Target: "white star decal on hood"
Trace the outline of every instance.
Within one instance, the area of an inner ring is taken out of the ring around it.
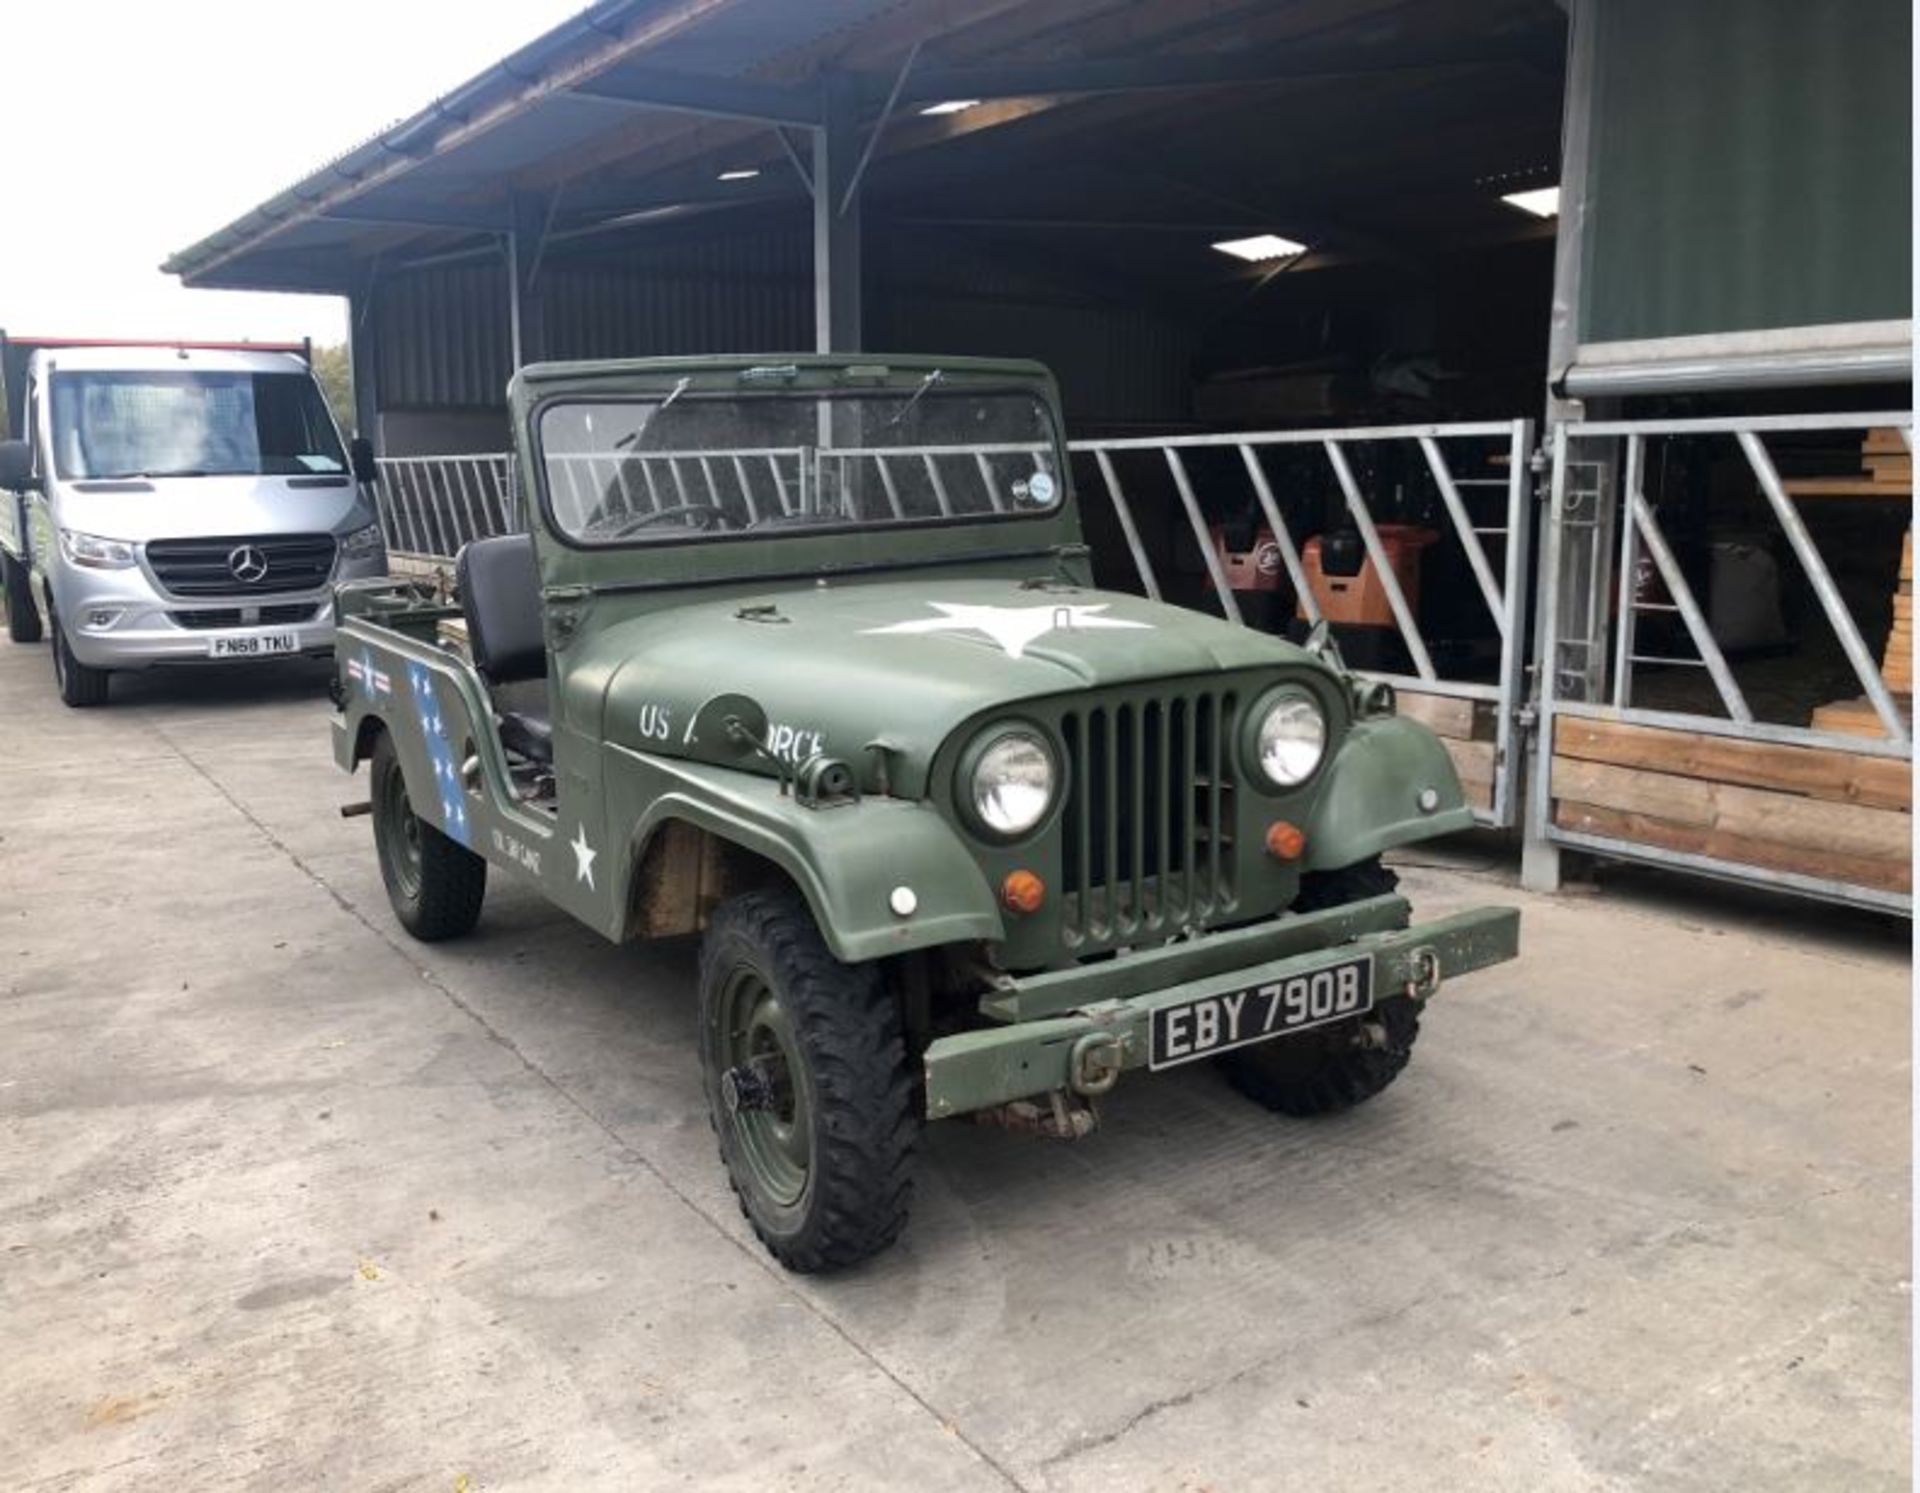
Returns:
[[[1055,630],[1070,631],[1110,629],[1152,629],[1153,624],[1104,616],[1109,604],[1075,605],[1054,604],[1023,608],[933,602],[932,606],[943,616],[908,621],[864,630],[868,634],[920,634],[944,632],[973,632],[986,635],[1012,658],[1020,658],[1034,641]]]

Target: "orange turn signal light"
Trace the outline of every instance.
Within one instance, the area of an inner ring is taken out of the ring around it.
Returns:
[[[1306,841],[1305,832],[1289,821],[1279,820],[1270,825],[1265,836],[1265,845],[1269,854],[1282,861],[1296,861],[1304,852]]]
[[[1008,874],[1002,885],[1001,894],[1004,905],[1012,911],[1025,914],[1037,912],[1045,902],[1046,888],[1041,878],[1030,870],[1020,869]]]

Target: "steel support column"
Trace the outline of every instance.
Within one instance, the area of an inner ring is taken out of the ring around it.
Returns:
[[[378,289],[377,266],[369,265],[363,273],[356,275],[348,297],[348,354],[353,384],[355,433],[372,441],[377,451],[383,449],[379,420],[378,346],[375,311]]]
[[[821,127],[812,131],[813,247],[817,352],[856,352],[862,348],[861,251],[862,197],[854,187],[862,151],[858,133],[859,83],[855,77],[833,74],[825,79]]]

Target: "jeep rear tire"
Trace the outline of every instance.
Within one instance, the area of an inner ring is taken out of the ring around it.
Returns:
[[[745,893],[721,905],[706,933],[700,956],[700,1039],[705,1086],[720,1153],[743,1212],[762,1243],[784,1267],[800,1273],[824,1272],[857,1264],[892,1244],[906,1223],[912,1193],[912,1161],[919,1130],[899,1008],[874,965],[844,965],[830,953],[803,898],[789,887]]]
[[[380,869],[394,913],[407,932],[420,941],[436,942],[464,935],[476,925],[485,899],[487,862],[413,813],[405,779],[391,735],[382,733],[374,751],[370,776],[375,839]]]
[[[9,638],[16,643],[37,643],[43,636],[41,619],[32,593],[29,570],[7,553],[0,552],[0,603],[4,604]]]
[[[105,704],[109,697],[109,671],[82,664],[73,654],[65,627],[57,613],[50,616],[52,627],[51,652],[57,689],[63,703],[72,708],[88,708]]]
[[[1273,1111],[1297,1118],[1333,1114],[1367,1101],[1388,1087],[1407,1065],[1419,1030],[1419,1004],[1405,994],[1379,994],[1374,1009],[1359,1017],[1229,1053],[1218,1060],[1228,1079],[1241,1093]],[[1334,871],[1307,874],[1292,909],[1296,911],[1316,911],[1394,892],[1398,878],[1376,858]]]

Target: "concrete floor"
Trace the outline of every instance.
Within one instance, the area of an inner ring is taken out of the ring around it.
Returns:
[[[1123,1083],[1099,1138],[1067,1148],[951,1124],[929,1132],[916,1215],[903,1246],[858,1275],[791,1279],[760,1254],[728,1198],[702,1111],[692,1041],[689,946],[612,948],[499,877],[477,936],[436,950],[409,943],[388,915],[365,822],[334,812],[359,791],[330,766],[321,675],[308,670],[131,680],[106,711],[68,712],[54,700],[44,649],[0,646],[0,723],[9,805],[0,833],[0,1481],[17,1488],[264,1488],[1611,1489],[1897,1489],[1909,1485],[1909,969],[1906,924],[1645,877],[1618,876],[1597,896],[1542,901],[1514,890],[1509,864],[1470,847],[1412,856],[1403,877],[1423,911],[1493,899],[1525,906],[1523,961],[1445,990],[1406,1078],[1372,1107],[1328,1123],[1282,1123],[1250,1108],[1206,1070]]]

